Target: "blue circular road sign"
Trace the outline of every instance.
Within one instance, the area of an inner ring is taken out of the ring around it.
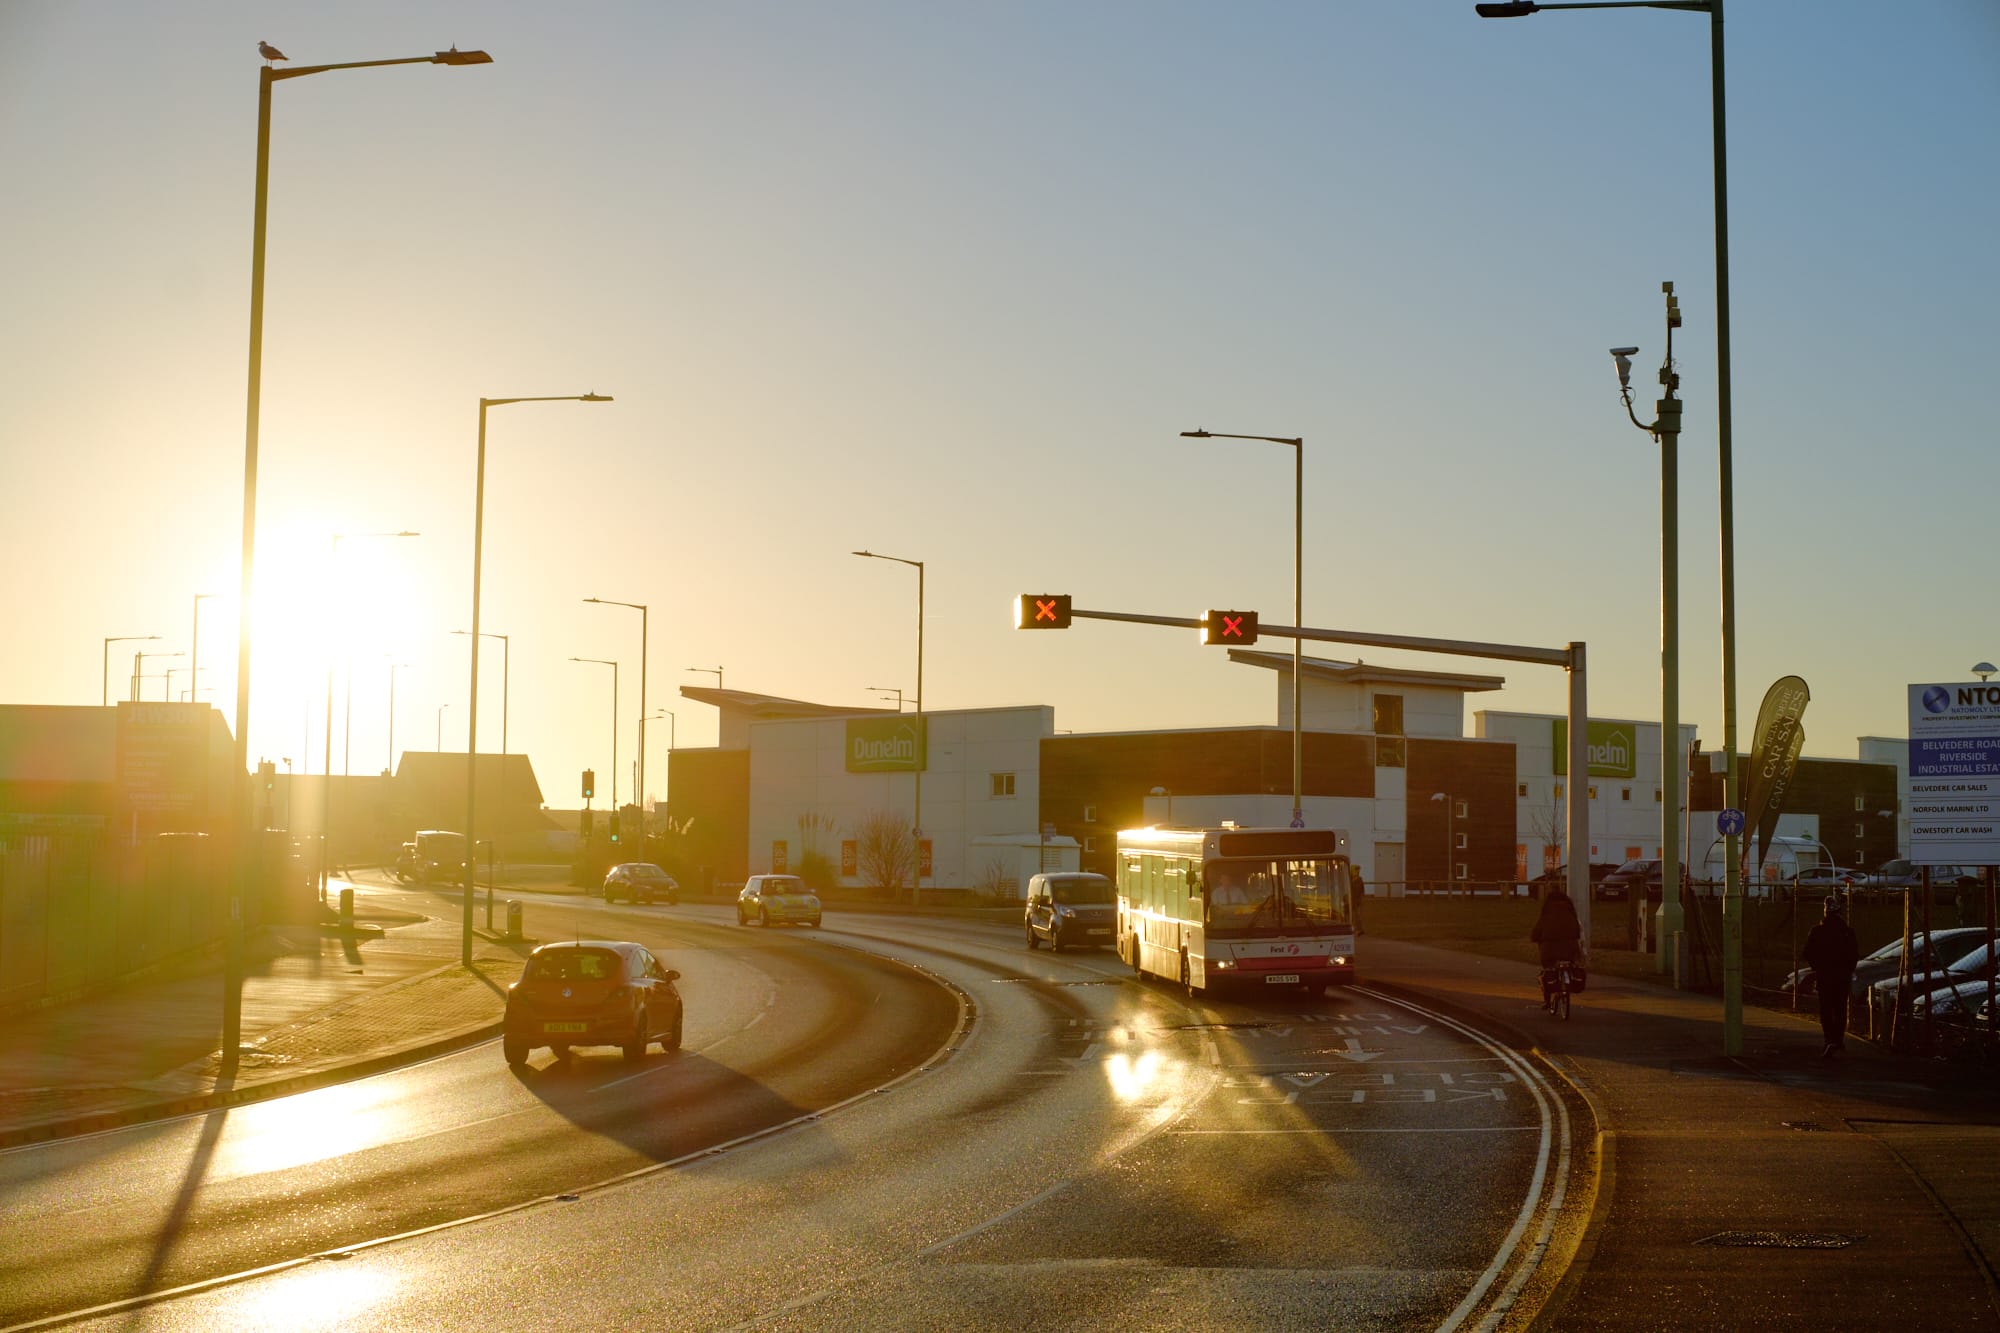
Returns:
[[[1744,813],[1741,809],[1730,808],[1719,812],[1716,819],[1717,832],[1725,837],[1738,835],[1742,833],[1747,822]]]

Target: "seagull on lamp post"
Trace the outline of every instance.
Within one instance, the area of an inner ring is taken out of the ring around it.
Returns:
[[[259,52],[266,60],[268,64],[279,61],[284,61],[289,59],[284,53],[267,41],[260,40],[258,47]]]

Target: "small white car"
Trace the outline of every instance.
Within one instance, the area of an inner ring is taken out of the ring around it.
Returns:
[[[817,928],[821,925],[822,909],[818,896],[797,876],[776,874],[751,876],[739,894],[737,906],[738,925],[758,924],[766,927],[788,923],[797,923]]]

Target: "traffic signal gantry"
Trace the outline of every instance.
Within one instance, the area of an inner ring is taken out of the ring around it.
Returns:
[[[1578,775],[1588,768],[1585,746],[1588,730],[1586,647],[1581,641],[1554,648],[1281,625],[1260,624],[1256,611],[1208,610],[1199,619],[1121,612],[1076,609],[1069,594],[1023,594],[1015,600],[1015,627],[1022,629],[1068,628],[1073,620],[1098,620],[1155,625],[1198,630],[1204,644],[1240,647],[1255,643],[1260,634],[1275,637],[1529,663],[1562,668],[1568,676],[1568,772]],[[1587,858],[1571,856],[1567,887],[1588,939],[1590,908]],[[1588,802],[1567,801],[1566,845],[1572,848],[1589,847]]]

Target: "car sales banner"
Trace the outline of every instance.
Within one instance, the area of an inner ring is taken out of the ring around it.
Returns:
[[[2000,864],[2000,685],[1977,682],[1908,685],[1910,805],[1910,859],[1920,864]]]

